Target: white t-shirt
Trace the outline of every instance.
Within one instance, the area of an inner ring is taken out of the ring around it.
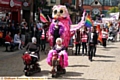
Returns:
[[[106,38],[107,32],[106,31],[102,31],[102,38]]]

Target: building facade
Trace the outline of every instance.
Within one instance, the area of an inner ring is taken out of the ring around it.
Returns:
[[[83,3],[83,8],[90,14],[93,16],[95,15],[99,15],[104,14],[106,17],[108,14],[109,7],[110,8],[118,5],[119,1],[120,0],[83,0],[82,5]]]
[[[20,1],[14,0],[16,1],[12,0],[0,0],[0,18],[8,16],[11,21],[9,22],[20,22],[21,20],[21,12],[22,6]]]

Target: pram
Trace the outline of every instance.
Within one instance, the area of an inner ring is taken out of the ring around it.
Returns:
[[[116,33],[114,32],[110,32],[109,35],[108,40],[107,38],[108,42],[110,42],[108,41],[114,42],[115,40]]]

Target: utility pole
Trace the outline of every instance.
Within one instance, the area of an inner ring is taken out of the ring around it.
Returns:
[[[118,4],[119,12],[119,20],[120,18],[120,3]]]

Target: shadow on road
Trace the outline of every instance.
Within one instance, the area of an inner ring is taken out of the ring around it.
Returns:
[[[104,51],[110,51],[111,49],[115,49],[119,47],[107,47],[102,49]]]
[[[117,48],[119,47],[105,47],[108,49],[112,49]]]
[[[67,67],[90,67],[87,65],[70,65]]]
[[[114,60],[94,60],[92,61],[101,62],[117,62]]]
[[[115,56],[111,56],[101,55],[97,55],[94,57],[98,57],[109,58],[115,58]]]
[[[75,72],[66,72],[66,74],[61,75],[56,78],[53,79],[57,79],[58,80],[65,79],[63,80],[67,79],[72,80],[78,79],[82,80],[81,79],[76,77],[79,77],[83,75],[83,73]],[[54,78],[47,78],[50,79],[54,80],[52,79]],[[86,80],[85,78],[84,80]]]
[[[70,76],[74,77],[79,76],[77,77],[79,77],[83,75],[83,73],[75,72],[66,72],[66,74],[60,75],[55,79],[73,79],[68,77],[72,77]],[[43,76],[41,77],[45,76],[49,78],[47,79],[53,79],[51,76],[49,72],[51,71],[45,70],[41,71],[43,72],[37,73],[31,76],[32,77],[40,77]],[[48,77],[49,76],[51,77]],[[75,79],[76,78],[74,78],[74,79]],[[85,80],[86,80],[86,79],[85,78]]]
[[[40,73],[36,73],[33,75],[31,76],[34,77],[42,77],[40,76],[44,77],[42,76],[48,76],[50,72],[51,71],[46,70],[42,70]]]

